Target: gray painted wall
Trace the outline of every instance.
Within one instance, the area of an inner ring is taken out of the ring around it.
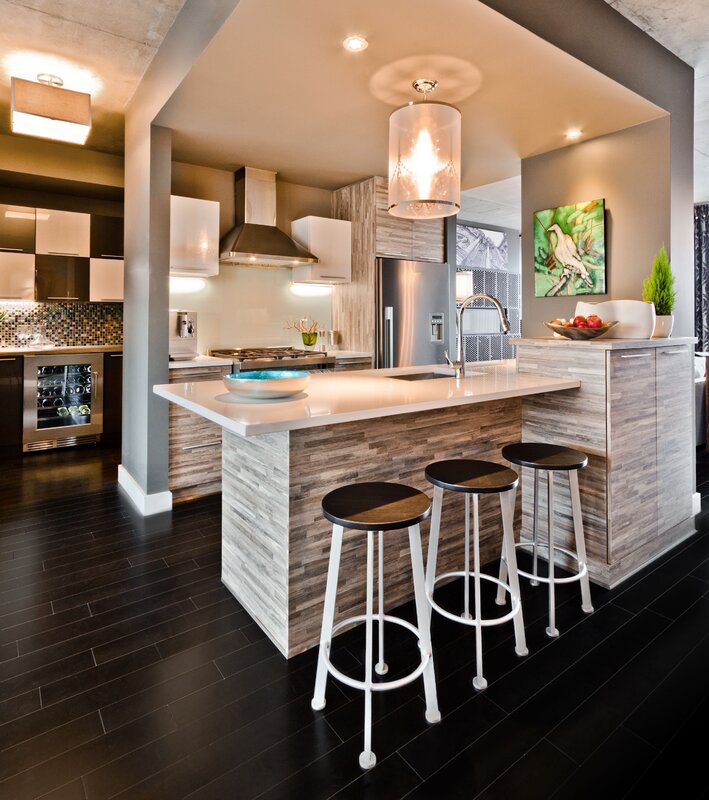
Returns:
[[[578,299],[596,302],[611,299],[641,299],[642,282],[650,273],[653,258],[660,246],[670,240],[670,123],[667,117],[613,134],[522,161],[522,331],[523,335],[543,335],[548,333],[541,322],[557,317],[571,317]],[[533,230],[533,212],[601,197],[606,201],[606,294],[545,298],[534,298]]]
[[[694,70],[634,25],[602,0],[536,0],[525,3],[518,0],[482,0],[485,4],[671,113],[668,163],[671,167],[669,192],[671,233],[666,240],[678,286],[678,301],[675,313],[675,334],[682,336],[694,335],[693,309],[694,301],[693,257],[693,178]],[[648,169],[655,169],[658,164],[648,164]]]

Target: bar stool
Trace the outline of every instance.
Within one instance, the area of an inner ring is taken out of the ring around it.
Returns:
[[[476,674],[472,685],[481,692],[488,686],[483,674],[482,643],[482,628],[514,620],[515,651],[520,657],[528,654],[517,573],[513,529],[514,506],[518,476],[512,469],[493,462],[462,459],[436,461],[425,468],[425,476],[434,487],[433,509],[426,575],[426,596],[432,608],[448,619],[476,628]],[[465,506],[464,569],[436,576],[436,567],[444,490],[465,493]],[[499,494],[503,527],[503,548],[509,563],[509,579],[498,579],[481,571],[479,545],[479,498],[480,494]],[[441,607],[433,598],[436,583],[450,577],[464,577],[464,612],[458,616]],[[481,605],[481,579],[498,584],[500,593],[510,592],[512,610],[503,616],[483,619]],[[470,496],[473,500],[473,545],[474,569],[470,570]],[[474,583],[474,601],[475,617],[470,614],[469,579],[472,575]]]
[[[401,484],[386,482],[348,484],[327,494],[322,501],[323,514],[333,525],[315,688],[311,706],[318,711],[326,707],[325,692],[328,673],[346,685],[365,692],[364,748],[359,758],[360,767],[367,769],[376,765],[376,757],[371,746],[371,701],[373,692],[397,689],[423,676],[426,707],[425,718],[430,723],[440,722],[441,717],[438,707],[430,635],[430,614],[426,601],[420,533],[420,522],[429,516],[431,508],[429,498],[417,489]],[[384,614],[383,589],[384,560],[383,556],[384,532],[408,528],[418,628],[402,618]],[[345,528],[367,534],[366,613],[345,619],[333,626],[343,533]],[[421,656],[420,664],[410,674],[395,680],[373,683],[373,655],[374,531],[378,531],[378,660],[375,670],[382,676],[388,669],[384,659],[384,622],[394,623],[410,630],[418,639]],[[345,675],[333,665],[330,659],[330,649],[333,636],[342,627],[361,621],[365,621],[365,676],[363,681],[353,679]]]
[[[533,540],[533,565],[531,574],[519,569],[518,574],[530,579],[530,585],[537,586],[540,582],[548,584],[549,608],[549,623],[545,633],[553,639],[559,635],[555,618],[555,584],[579,581],[580,585],[583,613],[592,613],[594,609],[591,602],[578,479],[578,470],[587,466],[588,458],[584,453],[568,447],[545,443],[526,443],[520,442],[503,447],[501,456],[511,463],[534,470]],[[568,476],[575,536],[576,551],[554,544],[554,486],[553,475],[555,471],[566,472]],[[547,473],[547,498],[548,544],[538,544],[539,477],[541,470]],[[577,572],[567,578],[555,577],[555,552],[561,552],[576,562]],[[538,576],[537,563],[538,549],[547,550],[548,577]],[[504,580],[507,564],[503,554],[500,567],[500,580]],[[505,602],[502,593],[498,592],[497,603]],[[516,547],[529,546],[524,542],[519,542]]]

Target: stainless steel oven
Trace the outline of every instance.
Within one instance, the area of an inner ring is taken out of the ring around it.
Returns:
[[[75,445],[99,440],[103,425],[103,354],[92,353],[84,355],[33,355],[24,357],[23,408],[23,451],[38,450]]]

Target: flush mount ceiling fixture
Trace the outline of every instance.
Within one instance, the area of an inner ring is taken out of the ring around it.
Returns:
[[[14,77],[11,78],[11,128],[13,133],[77,144],[84,144],[91,129],[91,99],[89,94],[64,89],[62,80],[56,76],[47,74],[39,74],[36,82]]]
[[[428,78],[421,78],[413,82],[413,88],[423,95],[423,101],[409,104],[393,112],[389,119],[389,213],[398,217],[414,219],[440,218],[457,214],[460,209],[461,118],[459,109],[447,104],[428,101],[428,95],[437,88],[438,81]]]
[[[345,38],[342,43],[343,47],[350,52],[361,52],[368,48],[368,41],[363,36],[357,35],[352,35]]]

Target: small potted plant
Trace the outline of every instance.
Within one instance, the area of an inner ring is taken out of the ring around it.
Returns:
[[[652,338],[667,338],[671,335],[674,319],[673,312],[676,301],[675,279],[671,269],[669,257],[663,244],[655,257],[650,277],[644,281],[642,299],[647,302],[653,302],[656,313],[656,322]]]
[[[304,318],[291,323],[286,322],[286,329],[293,329],[300,332],[302,340],[304,346],[310,347],[314,346],[317,342],[319,325],[317,321]]]

